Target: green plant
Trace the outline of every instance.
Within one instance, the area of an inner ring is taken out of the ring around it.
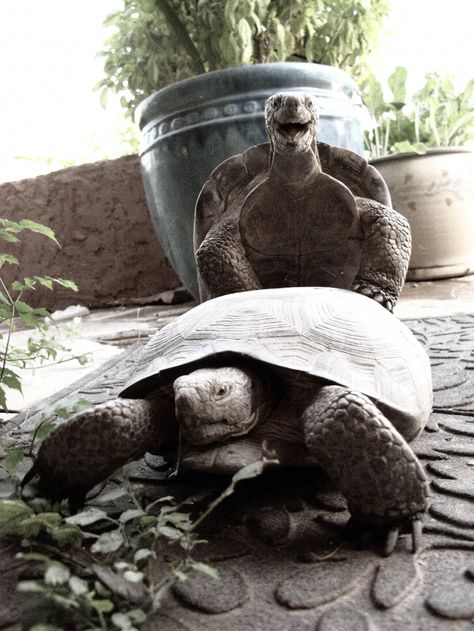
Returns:
[[[77,292],[77,286],[72,280],[35,275],[14,281],[8,287],[0,275],[0,409],[8,412],[7,399],[7,389],[21,391],[21,379],[16,369],[20,368],[41,366],[48,362],[68,361],[73,358],[78,360],[81,364],[87,362],[87,356],[72,356],[62,343],[57,342],[55,325],[46,309],[31,307],[25,300],[25,294],[40,285],[52,290],[55,284]],[[33,232],[41,234],[57,243],[54,233],[50,228],[39,223],[26,219],[17,222],[0,217],[0,239],[13,245],[20,241],[20,233]],[[12,336],[19,323],[34,330],[23,347],[13,347]],[[0,269],[7,265],[19,265],[19,259],[11,253],[0,252]],[[59,352],[69,353],[65,358],[59,359]]]
[[[450,75],[442,76],[435,73],[427,74],[422,88],[409,99],[406,86],[408,73],[406,68],[398,66],[387,81],[391,96],[388,100],[384,98],[383,85],[372,75],[368,76],[363,87],[364,99],[371,115],[372,123],[371,128],[366,134],[366,146],[372,158],[398,153],[409,152],[424,153],[428,148],[444,146],[460,146],[474,138],[474,79],[469,80],[462,90],[456,89],[454,78]]]
[[[102,503],[113,501],[128,495],[130,507],[113,517],[98,508],[90,507],[77,514],[68,516],[61,505],[49,506],[47,502],[38,498],[29,504],[20,500],[0,500],[0,538],[9,539],[21,548],[18,558],[23,562],[36,564],[35,578],[19,582],[18,589],[32,594],[32,599],[24,617],[24,628],[29,629],[35,624],[52,624],[77,630],[117,628],[132,631],[145,620],[148,613],[159,609],[164,594],[177,581],[185,581],[192,570],[207,574],[210,580],[218,578],[218,573],[209,565],[193,558],[193,549],[203,542],[196,532],[199,525],[224,499],[233,493],[237,482],[259,476],[267,464],[277,462],[270,457],[246,466],[236,473],[227,487],[195,517],[205,499],[202,495],[190,497],[179,503],[170,495],[142,505],[131,488],[118,487],[101,495]]]
[[[107,41],[103,50],[105,78],[98,83],[102,99],[106,99],[109,91],[121,94],[121,102],[131,116],[141,100],[163,86],[192,75],[232,66],[279,61],[301,60],[338,66],[358,76],[363,72],[367,58],[376,43],[381,24],[388,11],[389,3],[384,0],[272,0],[124,0],[123,10],[110,14],[106,21],[106,25],[117,30]]]

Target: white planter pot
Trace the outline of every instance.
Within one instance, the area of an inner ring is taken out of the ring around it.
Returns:
[[[393,207],[407,218],[411,226],[413,243],[407,280],[424,280],[466,275],[474,272],[474,152],[461,148],[442,148],[430,150],[424,155],[402,154],[376,159],[372,163],[379,171],[387,183],[392,199]]]

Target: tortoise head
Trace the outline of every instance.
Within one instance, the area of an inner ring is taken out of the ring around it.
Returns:
[[[274,152],[285,154],[303,153],[310,149],[315,138],[319,125],[319,114],[318,107],[314,99],[310,94],[297,92],[280,92],[267,99],[265,106],[265,118],[267,133]]]
[[[173,384],[175,399],[176,416],[182,428],[183,434],[188,443],[195,445],[205,445],[248,433],[259,421],[266,419],[275,403],[267,379],[246,368],[226,367],[197,369],[189,374],[177,378]]]

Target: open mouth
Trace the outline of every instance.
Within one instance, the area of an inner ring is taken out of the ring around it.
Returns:
[[[293,140],[300,136],[305,134],[309,127],[310,123],[300,123],[293,122],[289,123],[278,123],[278,129],[279,133],[284,137],[290,140]]]

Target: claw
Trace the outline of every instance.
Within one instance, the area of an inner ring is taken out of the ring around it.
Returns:
[[[416,553],[420,549],[421,545],[423,525],[422,527],[422,521],[420,517],[418,517],[412,521],[412,530],[411,534],[412,538],[412,553]]]
[[[397,526],[393,526],[388,532],[384,548],[384,556],[390,556],[393,552],[396,546],[398,540],[399,534],[399,529]]]

